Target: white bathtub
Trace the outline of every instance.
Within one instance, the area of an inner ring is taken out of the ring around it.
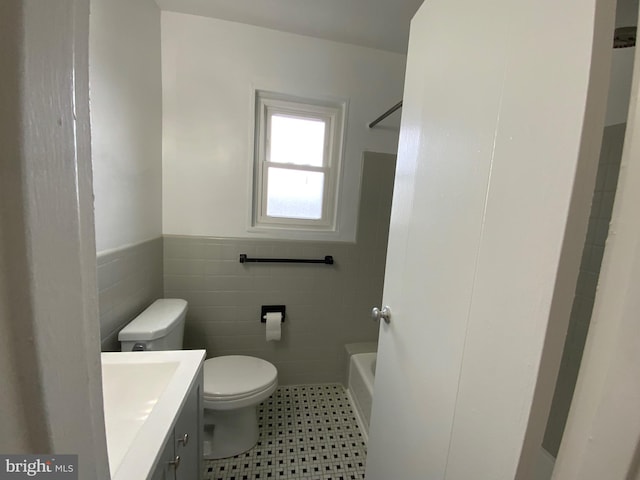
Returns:
[[[351,355],[349,363],[348,386],[348,391],[356,413],[365,441],[368,439],[368,433],[372,402],[376,362],[376,352],[369,353],[360,353]]]
[[[357,420],[362,431],[365,442],[368,442],[368,434],[371,411],[377,354],[374,351],[369,353],[362,353],[352,354],[349,361],[348,382],[348,394],[355,409]],[[533,480],[547,480],[551,478],[555,460],[548,452],[541,448],[534,467]]]

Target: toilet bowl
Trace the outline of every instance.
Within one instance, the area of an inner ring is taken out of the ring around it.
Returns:
[[[250,449],[256,444],[258,437],[257,405],[269,397],[277,388],[277,369],[271,363],[255,357],[234,355],[210,358],[204,362],[203,371],[204,382],[202,396],[204,411],[204,425],[203,448],[204,458],[215,459],[233,456]],[[122,351],[143,350],[181,350],[187,305],[186,300],[176,299],[159,299],[122,329],[118,335]]]
[[[204,381],[203,398],[205,411],[204,418],[204,457],[210,459],[226,458],[248,450],[256,444],[258,437],[258,425],[255,407],[270,396],[277,388],[277,370],[270,362],[254,357],[233,355],[213,358],[206,360],[204,366]]]

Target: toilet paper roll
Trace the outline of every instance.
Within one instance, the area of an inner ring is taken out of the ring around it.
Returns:
[[[266,341],[279,341],[281,338],[282,312],[269,312],[265,314],[266,320]]]

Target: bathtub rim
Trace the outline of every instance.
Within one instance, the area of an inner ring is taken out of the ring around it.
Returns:
[[[350,355],[349,360],[348,384],[346,390],[350,402],[364,442],[368,444],[368,426],[363,417],[364,413],[362,410],[362,400],[358,400],[353,390],[352,375],[352,367],[355,371],[354,374],[357,375],[367,391],[369,397],[368,402],[372,408],[373,396],[373,389],[375,377],[372,367],[372,363],[377,362],[377,351],[370,352],[361,352]],[[370,417],[371,411],[368,412]]]

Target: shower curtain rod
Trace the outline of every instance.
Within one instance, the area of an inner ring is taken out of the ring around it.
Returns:
[[[392,107],[369,124],[369,128],[372,128],[397,110],[401,108],[403,103],[402,101],[401,101]]]

